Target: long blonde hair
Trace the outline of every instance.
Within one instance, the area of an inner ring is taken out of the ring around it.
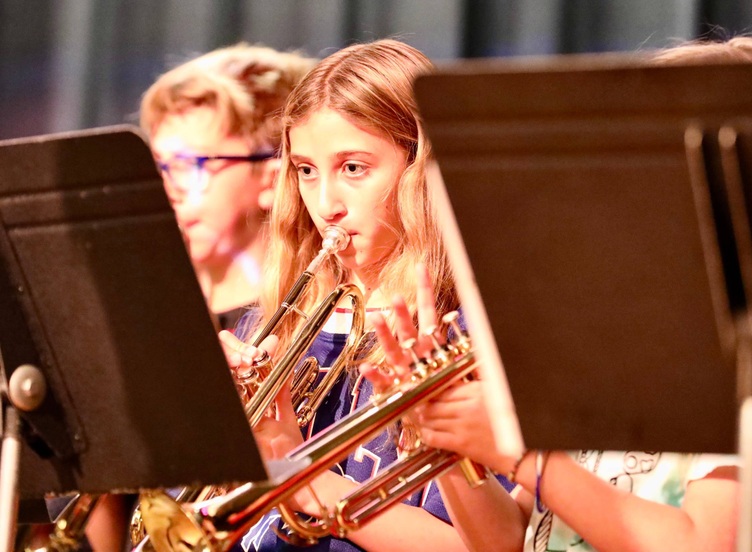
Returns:
[[[407,167],[399,181],[396,192],[389,195],[396,203],[399,244],[386,260],[380,272],[380,284],[385,297],[401,294],[414,314],[416,305],[416,285],[414,267],[418,261],[426,264],[433,279],[439,315],[456,308],[458,302],[434,211],[428,194],[425,169],[432,152],[420,119],[412,88],[415,78],[432,70],[432,65],[426,56],[411,46],[395,40],[380,40],[375,42],[350,46],[326,58],[304,78],[289,97],[283,117],[282,166],[271,217],[270,245],[261,303],[265,320],[273,313],[295,280],[321,248],[321,238],[310,217],[299,194],[297,173],[290,159],[290,129],[304,122],[312,113],[325,108],[335,111],[357,126],[386,137],[407,153]],[[321,270],[304,302],[308,309],[323,298],[335,285],[347,279],[348,273],[333,257]],[[298,323],[296,319],[284,325],[277,333],[280,340],[279,352],[285,350]],[[370,360],[379,361],[384,356],[374,348],[368,356]]]
[[[660,64],[672,64],[685,63],[700,64],[723,63],[747,63],[752,62],[752,36],[737,36],[724,41],[701,40],[689,42],[673,47],[658,51],[653,58],[654,62]]]

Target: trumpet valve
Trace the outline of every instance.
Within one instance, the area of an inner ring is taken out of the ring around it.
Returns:
[[[440,335],[438,326],[433,326],[425,330],[424,335],[431,340],[433,347],[432,354],[432,358],[436,364],[436,366],[443,366],[450,362],[453,356],[452,350],[445,341],[443,344],[440,340]]]
[[[314,357],[308,357],[302,362],[301,366],[297,368],[293,376],[291,393],[292,397],[292,403],[297,415],[298,425],[302,427],[306,426],[312,418],[314,413],[309,403],[313,396],[314,385],[319,373],[319,365],[318,360]]]
[[[412,360],[411,367],[412,380],[417,381],[424,379],[428,374],[430,367],[430,360],[422,357],[418,353],[416,347],[418,341],[414,338],[406,340],[400,344],[400,347],[409,354]]]
[[[451,343],[451,347],[455,350],[455,356],[466,353],[471,350],[472,346],[471,341],[469,337],[459,324],[459,314],[457,311],[453,311],[442,316],[442,321],[452,329],[454,334],[454,338]]]
[[[271,370],[270,364],[268,362],[262,365],[244,364],[232,368],[231,371],[237,390],[244,402],[248,401],[256,393]]]

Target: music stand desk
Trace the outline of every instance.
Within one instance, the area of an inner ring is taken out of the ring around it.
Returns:
[[[0,345],[5,376],[11,379],[20,365],[38,366],[50,391],[37,411],[21,412],[25,438],[22,443],[19,488],[20,497],[34,499],[46,494],[128,492],[139,489],[267,479],[266,474],[216,336],[216,332],[147,144],[136,128],[123,126],[0,142],[0,326]]]

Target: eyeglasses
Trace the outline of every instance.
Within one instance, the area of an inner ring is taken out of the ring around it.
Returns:
[[[215,174],[235,162],[259,162],[277,157],[277,153],[273,151],[265,151],[246,155],[219,155],[199,156],[183,154],[179,154],[164,162],[157,161],[157,166],[173,188],[184,193],[204,193],[208,187],[210,179],[208,174]]]

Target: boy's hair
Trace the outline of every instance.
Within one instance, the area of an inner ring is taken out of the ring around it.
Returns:
[[[197,106],[209,106],[217,111],[216,123],[220,132],[225,135],[243,137],[260,144],[278,147],[281,129],[280,117],[286,100],[292,89],[315,64],[317,60],[295,53],[279,52],[270,48],[239,43],[233,46],[218,49],[182,64],[162,74],[145,93],[142,99],[140,113],[140,125],[147,135],[152,136],[159,125],[167,115],[176,114]]]
[[[300,82],[289,98],[283,118],[282,165],[272,212],[268,270],[261,302],[266,320],[274,312],[294,281],[321,248],[321,238],[306,209],[298,190],[298,176],[290,157],[290,129],[304,122],[312,113],[325,108],[334,110],[355,125],[392,141],[407,153],[407,167],[398,183],[385,200],[392,201],[398,222],[394,231],[399,236],[397,248],[387,256],[381,268],[379,281],[385,297],[401,294],[414,314],[416,306],[415,263],[426,263],[433,280],[439,315],[458,307],[458,301],[436,218],[427,187],[425,169],[431,155],[430,145],[424,132],[412,89],[415,78],[433,69],[428,58],[415,48],[395,40],[380,40],[375,42],[350,46],[326,58]],[[333,257],[322,269],[304,303],[308,310],[348,275]],[[279,352],[286,349],[297,322],[291,320],[277,334],[280,339]],[[369,360],[380,361],[384,356],[370,354]]]

